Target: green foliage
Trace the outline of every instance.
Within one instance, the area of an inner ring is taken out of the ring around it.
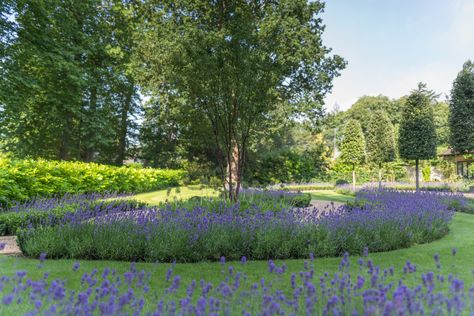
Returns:
[[[247,149],[254,140],[256,132],[281,121],[298,117],[308,121],[318,120],[321,114],[324,95],[331,89],[333,79],[346,64],[340,56],[330,54],[330,50],[322,44],[323,25],[319,16],[324,6],[321,1],[275,1],[267,5],[251,1],[230,1],[223,7],[221,3],[203,0],[182,0],[162,3],[143,3],[145,18],[136,33],[139,40],[139,51],[136,55],[139,78],[145,89],[171,112],[178,110],[195,115],[196,119],[177,122],[181,125],[197,124],[205,126],[212,138],[222,177],[228,169],[228,176],[240,183],[243,175]],[[229,192],[233,195],[233,181],[228,181]]]
[[[374,112],[381,111],[387,113],[388,116],[392,124],[395,125],[400,122],[400,107],[404,104],[404,99],[403,97],[397,100],[392,100],[387,97],[382,95],[376,96],[363,96],[358,99],[343,115],[346,119],[355,119],[360,123],[365,135],[367,136],[368,124]]]
[[[423,166],[421,171],[422,173],[422,175],[423,181],[427,182],[430,181],[431,177],[431,165],[428,163]]]
[[[433,105],[433,113],[434,121],[436,132],[437,145],[447,145],[449,141],[449,105],[445,102],[438,102]]]
[[[365,146],[366,148],[365,140],[360,123],[355,120],[350,120],[347,124],[344,131],[343,138],[341,146],[341,159],[346,163],[353,166],[354,169],[356,165],[364,164],[365,160]]]
[[[334,185],[330,183],[307,183],[309,184],[290,185],[286,185],[281,188],[285,190],[296,191],[307,191],[328,190],[332,190],[334,189]]]
[[[462,153],[469,152],[474,150],[474,62],[468,61],[463,65],[463,69],[458,74],[453,84],[451,94],[449,119],[450,135],[450,144],[454,150]]]
[[[10,27],[15,30],[2,52],[0,62],[0,103],[2,107],[0,130],[3,140],[1,146],[21,157],[40,157],[48,159],[72,159],[122,164],[126,154],[134,125],[133,115],[137,113],[138,93],[129,69],[130,57],[133,50],[132,20],[127,1],[103,1],[97,0],[63,1],[59,0],[37,1],[16,0],[10,2],[9,12],[16,16]]]
[[[0,204],[6,204],[15,200],[24,200],[38,196],[49,196],[68,193],[107,192],[141,192],[160,189],[181,184],[186,172],[179,170],[173,170],[111,166],[92,163],[39,160],[18,160],[0,156]]]
[[[238,210],[243,211],[248,210],[256,207],[262,211],[279,211],[294,207],[308,207],[311,202],[311,195],[308,193],[290,193],[283,191],[254,191],[252,190],[248,191],[244,190],[240,195],[238,205]],[[199,196],[195,196],[188,199],[177,199],[160,203],[157,207],[164,209],[193,209],[196,207],[204,208],[213,212],[218,212],[222,210],[224,206],[234,205],[232,201],[225,201],[222,197],[216,198],[212,198]]]
[[[387,115],[387,114],[381,111],[375,111],[370,118],[367,129],[366,142],[367,160],[377,165],[380,165],[384,163],[394,161],[395,155],[394,128]]]
[[[275,151],[264,152],[257,156],[255,161],[249,167],[249,174],[248,178],[251,183],[265,184],[286,183],[291,183],[310,182],[315,179],[324,178],[328,167],[328,163],[324,156],[323,148],[319,147],[318,148],[308,149],[302,152],[295,149],[286,149]]]
[[[97,211],[98,211],[107,207],[118,206],[125,211],[127,211],[145,206],[147,204],[131,199],[125,200],[95,201],[81,201],[81,203],[74,203],[61,205],[49,210],[38,209],[33,208],[26,211],[16,211],[8,210],[0,213],[0,236],[7,235],[16,235],[20,229],[29,229],[43,226],[44,222],[52,223],[59,222],[64,216],[69,215],[77,211],[78,208],[88,207]]]
[[[382,178],[386,181],[406,181],[408,176],[405,163],[398,160],[393,162],[383,163]],[[329,174],[331,179],[342,182],[340,184],[346,184],[352,182],[352,166],[346,164],[339,160],[331,166]],[[355,170],[358,176],[357,181],[359,183],[364,183],[376,181],[378,177],[378,166],[367,164],[369,165],[356,166]]]
[[[407,100],[402,113],[402,119],[399,131],[399,152],[401,157],[405,159],[416,160],[422,160],[436,158],[436,131],[434,122],[433,111],[431,104],[430,95],[424,84],[419,84],[418,88],[412,91]]]

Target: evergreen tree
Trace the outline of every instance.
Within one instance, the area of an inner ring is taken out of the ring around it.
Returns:
[[[355,166],[365,163],[365,149],[366,145],[364,136],[361,125],[357,120],[349,120],[345,127],[343,135],[343,139],[341,145],[341,159],[347,164],[352,165],[353,187],[354,192],[356,185],[356,181]]]
[[[468,153],[474,150],[474,63],[470,61],[467,61],[455,79],[451,93],[449,120],[450,136],[450,146],[456,151],[462,153]]]
[[[398,145],[400,157],[406,159],[415,160],[416,166],[416,190],[419,190],[419,160],[430,159],[436,157],[436,147],[437,143],[435,123],[433,113],[433,108],[431,103],[433,94],[427,89],[425,84],[420,83],[417,89],[412,91],[408,97],[402,112],[402,118],[399,130],[399,136]]]
[[[382,174],[382,165],[387,162],[393,161],[395,157],[395,151],[394,128],[386,113],[382,111],[375,111],[368,122],[366,140],[366,149],[368,161],[378,166],[379,188],[381,188]]]

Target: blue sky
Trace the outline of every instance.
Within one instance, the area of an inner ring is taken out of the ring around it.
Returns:
[[[325,12],[321,15],[326,28],[324,35],[324,44],[332,48],[334,53],[341,55],[349,62],[339,78],[335,79],[333,91],[325,100],[327,109],[331,110],[336,102],[341,109],[348,109],[361,95],[374,95],[383,94],[395,99],[406,94],[421,81],[427,83],[428,87],[444,95],[449,93],[453,81],[466,59],[474,59],[474,0],[327,0]]]

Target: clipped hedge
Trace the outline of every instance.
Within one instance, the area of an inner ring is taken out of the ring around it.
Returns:
[[[69,193],[78,194],[93,192],[101,193],[106,192],[127,192],[132,193],[163,189],[168,187],[181,185],[186,173],[181,170],[156,169],[125,166],[121,167],[105,165],[95,163],[37,160],[24,159],[26,160],[13,159],[0,155],[0,206],[8,204],[12,201],[21,201],[40,196],[44,197]]]

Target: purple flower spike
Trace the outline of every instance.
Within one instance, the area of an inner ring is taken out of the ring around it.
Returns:
[[[80,267],[80,263],[79,262],[75,262],[72,269],[74,272],[78,270]]]
[[[241,261],[242,264],[246,264],[247,260],[246,256],[242,256]]]

